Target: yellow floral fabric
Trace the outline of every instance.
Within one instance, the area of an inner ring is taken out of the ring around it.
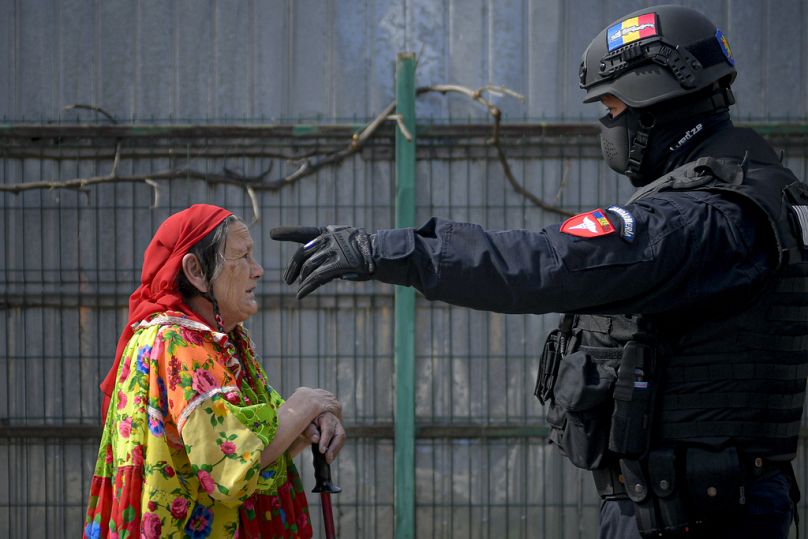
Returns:
[[[178,313],[160,313],[139,324],[124,351],[100,446],[84,532],[86,537],[193,537],[310,537],[311,530],[305,496],[294,466],[287,454],[263,470],[259,467],[262,452],[273,439],[278,429],[277,410],[284,400],[269,384],[247,333],[241,325],[227,335],[215,331]]]

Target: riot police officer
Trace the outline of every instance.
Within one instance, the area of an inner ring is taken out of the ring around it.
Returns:
[[[585,50],[579,72],[586,103],[600,101],[609,111],[600,121],[602,152],[609,166],[628,177],[638,189],[628,202],[585,212],[542,230],[487,231],[476,225],[433,218],[418,229],[379,230],[374,233],[348,226],[284,227],[272,231],[274,239],[303,241],[283,275],[289,285],[299,279],[299,298],[332,279],[375,280],[416,287],[427,299],[504,313],[565,313],[545,344],[535,395],[548,407],[551,439],[576,466],[592,470],[602,500],[600,537],[787,537],[799,494],[790,462],[796,454],[808,368],[808,189],[784,166],[770,146],[752,130],[733,127],[728,111],[735,101],[730,87],[737,73],[728,38],[699,12],[680,6],[655,6],[632,13],[607,26]]]

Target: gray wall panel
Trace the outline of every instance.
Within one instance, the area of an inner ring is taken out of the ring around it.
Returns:
[[[214,118],[213,96],[215,92],[214,50],[214,28],[215,20],[213,16],[212,3],[189,0],[182,0],[175,3],[174,25],[172,30],[175,53],[175,87],[173,91],[175,109],[163,112],[162,116],[167,117],[172,115],[187,121],[197,119]]]
[[[577,1],[533,0],[455,2],[451,0],[369,0],[365,2],[240,2],[233,5],[219,2],[102,2],[38,0],[21,3],[4,2],[7,26],[0,54],[9,68],[1,75],[0,110],[13,118],[59,119],[63,105],[79,102],[101,106],[119,118],[191,118],[196,120],[301,117],[373,117],[392,97],[395,54],[405,49],[421,53],[418,84],[454,82],[473,87],[502,83],[527,96],[524,105],[507,98],[493,98],[510,117],[579,119],[595,117],[595,107],[581,105],[577,79],[578,61],[590,38],[612,20],[647,4],[639,0]],[[683,3],[703,10],[728,33],[741,73],[737,87],[740,115],[759,119],[804,116],[806,109],[804,36],[800,29],[808,16],[801,0],[729,3],[725,0],[705,0]],[[429,96],[419,100],[418,113],[425,117],[485,117],[485,111],[460,97]]]
[[[487,78],[482,82],[500,85],[526,92],[526,75],[533,66],[527,66],[526,53],[527,34],[532,31],[526,24],[526,16],[527,8],[523,0],[490,0],[488,9],[490,36],[487,49],[488,63]],[[525,107],[512,99],[506,97],[494,100],[504,113],[518,117],[526,114]]]
[[[290,87],[288,111],[291,116],[311,117],[321,114],[327,114],[329,110],[332,66],[332,35],[333,27],[329,22],[332,16],[333,2],[324,2],[317,0],[302,0],[292,2],[288,23],[291,33],[289,43],[289,70],[288,74]],[[277,104],[267,104],[273,108]]]
[[[526,61],[523,69],[526,77],[524,86],[520,87],[527,100],[526,108],[531,116],[555,118],[566,99],[566,84],[560,78],[547,76],[556,71],[561,64],[565,63],[564,48],[558,46],[563,36],[564,20],[568,11],[567,3],[561,1],[532,0],[527,2],[526,25],[526,35],[524,40]],[[547,79],[556,78],[555,82]],[[590,19],[586,18],[582,22]]]
[[[5,68],[0,70],[0,119],[18,115],[15,94],[17,77],[16,73],[18,52],[16,44],[17,38],[17,17],[15,11],[15,4],[11,2],[1,2],[0,7],[0,57],[4,58]]]
[[[777,118],[797,118],[805,116],[805,102],[800,99],[800,69],[804,62],[805,49],[801,47],[801,39],[805,31],[805,2],[801,0],[786,0],[768,6],[768,13],[766,14],[764,32],[768,36],[781,36],[781,40],[775,39],[767,41],[763,66],[765,66],[764,80],[780,83],[769,83],[766,95],[766,116]],[[782,36],[787,36],[789,43],[784,47]]]
[[[252,16],[253,4],[248,2],[216,3],[213,14],[215,20],[212,39],[214,48],[213,55],[215,74],[212,82],[216,90],[214,94],[214,117],[228,119],[245,119],[253,116],[253,90],[255,86],[252,52],[254,47],[255,22]]]
[[[487,4],[485,0],[451,0],[447,2],[448,24],[446,31],[447,48],[446,53],[446,68],[442,78],[430,82],[436,83],[451,82],[475,88],[489,82],[484,75],[488,57],[479,53],[478,46],[485,41],[488,33],[486,12]],[[477,106],[461,98],[451,96],[447,98],[447,116],[464,118],[472,111],[479,113]]]
[[[135,92],[136,74],[139,60],[136,53],[139,45],[138,38],[138,12],[136,3],[125,0],[113,0],[97,3],[95,15],[97,38],[96,46],[97,58],[97,76],[95,80],[97,95],[97,100],[94,104],[103,108],[117,118],[128,119],[136,116],[135,103]],[[148,83],[160,76],[160,72],[150,72],[147,79]]]
[[[254,48],[251,59],[255,86],[253,90],[254,101],[252,104],[253,116],[275,120],[288,116],[289,112],[287,107],[290,84],[289,77],[289,26],[286,22],[289,1],[272,1],[272,9],[261,9],[262,2],[255,3],[252,9],[252,24],[251,28],[254,38]]]
[[[340,2],[331,2],[327,4],[332,11],[331,15],[334,27],[332,37],[331,54],[330,91],[332,96],[328,105],[328,113],[334,118],[346,118],[371,116],[375,113],[369,102],[372,84],[368,67],[374,59],[368,47],[371,27],[369,19],[372,13],[368,2],[352,2],[348,9]]]
[[[177,6],[176,2],[163,2],[159,0],[146,0],[137,3],[136,21],[136,43],[134,91],[134,113],[137,118],[160,118],[165,116],[168,111],[174,111],[176,103],[172,90],[176,83],[176,53],[173,39]]]
[[[37,3],[18,2],[16,13],[19,21],[16,30],[19,53],[19,62],[17,66],[17,93],[19,97],[19,112],[30,119],[53,118],[58,111],[58,107],[55,81],[58,81],[58,55],[52,52],[58,49],[56,16],[55,1],[45,1]]]
[[[54,27],[49,39],[58,36],[59,43],[58,52],[58,77],[51,80],[51,84],[58,83],[57,100],[53,105],[57,113],[65,106],[80,103],[84,104],[93,103],[104,107],[104,103],[97,100],[97,89],[95,84],[98,72],[97,27],[97,20],[91,3],[82,0],[60,2],[58,21],[53,22]],[[95,115],[83,111],[79,117],[93,119]],[[71,113],[68,117],[75,117],[80,113]],[[61,112],[62,117],[67,116]],[[57,119],[61,115],[56,114]]]

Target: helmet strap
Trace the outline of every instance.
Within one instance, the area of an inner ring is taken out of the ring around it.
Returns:
[[[641,117],[629,150],[627,167],[625,173],[630,179],[642,181],[643,176],[642,171],[643,160],[647,151],[651,134],[656,125],[664,125],[674,118],[693,117],[712,112],[719,112],[727,109],[736,102],[730,87],[720,87],[701,100],[694,102],[688,102],[686,106],[676,107],[670,107],[671,101],[663,102],[664,110],[660,107],[644,112],[648,117]]]

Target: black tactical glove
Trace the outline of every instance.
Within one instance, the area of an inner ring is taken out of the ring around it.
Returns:
[[[325,227],[277,227],[270,230],[271,239],[282,241],[293,241],[304,243],[291,258],[283,276],[286,283],[291,284],[300,277],[300,282],[296,298],[301,299],[322,285],[338,277],[343,279],[360,281],[370,279],[375,269],[372,257],[372,246],[373,236],[364,230],[342,225],[329,225]]]

